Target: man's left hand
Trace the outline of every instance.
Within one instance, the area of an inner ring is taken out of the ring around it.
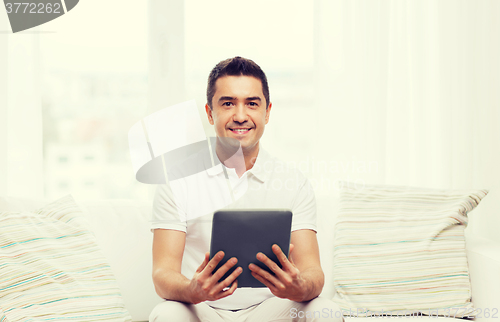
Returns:
[[[260,261],[266,265],[275,274],[274,276],[270,273],[254,264],[250,264],[248,268],[252,271],[251,273],[254,277],[268,287],[274,295],[280,298],[286,298],[298,302],[302,302],[306,297],[308,292],[306,280],[302,278],[299,270],[294,263],[292,257],[292,253],[294,245],[290,243],[290,259],[287,258],[278,245],[274,244],[271,248],[275,254],[283,267],[281,268],[264,254],[259,252],[256,257]]]

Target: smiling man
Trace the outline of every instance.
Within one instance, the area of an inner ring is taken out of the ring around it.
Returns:
[[[224,155],[224,151],[231,151],[235,149],[226,148],[225,150],[223,145],[238,141],[242,149],[245,161],[245,165],[244,169],[238,168],[236,173],[241,174],[245,171],[251,169],[259,153],[259,141],[263,134],[265,125],[268,123],[272,105],[269,101],[269,94],[268,89],[263,91],[264,85],[267,89],[267,79],[262,80],[253,76],[241,75],[228,75],[212,80],[216,77],[209,78],[209,86],[207,96],[212,98],[205,107],[210,124],[215,126],[216,135],[220,138],[228,137],[236,140],[218,140],[217,153],[220,159],[228,159],[230,155]]]
[[[150,316],[150,321],[329,321],[342,321],[338,307],[330,300],[319,298],[324,282],[324,275],[320,266],[319,251],[316,236],[316,210],[313,191],[307,179],[297,170],[289,169],[262,149],[260,141],[270,117],[271,107],[267,79],[260,67],[251,60],[237,57],[221,61],[211,72],[208,80],[206,112],[210,124],[214,126],[217,137],[215,153],[221,164],[214,167],[207,166],[207,171],[182,183],[187,199],[181,201],[175,199],[169,184],[158,186],[153,209],[153,279],[157,294],[166,300],[155,307]],[[201,195],[208,209],[219,209],[221,204],[233,209],[259,208],[264,209],[288,208],[293,211],[291,241],[289,259],[276,244],[271,248],[281,263],[282,269],[262,253],[255,254],[257,259],[273,270],[274,276],[251,263],[248,267],[239,267],[223,281],[219,282],[222,276],[238,262],[236,258],[224,259],[225,263],[215,272],[215,268],[225,255],[220,251],[211,260],[208,253],[210,242],[212,212],[203,215],[191,216],[201,207],[199,198],[191,197]],[[243,269],[250,269],[255,278],[264,284],[267,288],[238,288],[236,279]],[[228,185],[236,197],[231,200],[223,200]]]

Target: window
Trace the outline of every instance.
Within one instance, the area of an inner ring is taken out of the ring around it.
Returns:
[[[135,179],[129,156],[127,136],[129,127],[146,114],[148,86],[147,63],[147,5],[114,0],[106,1],[89,0],[62,19],[58,19],[42,26],[46,32],[40,37],[43,122],[43,135],[45,187],[45,197],[52,199],[68,193],[80,198],[149,198],[148,186],[138,183]],[[112,17],[110,25],[109,13],[119,8],[120,14]]]
[[[150,198],[150,187],[135,181],[128,150],[128,131],[133,124],[147,115],[148,97],[148,27],[148,7],[132,5],[115,0],[105,1],[90,0],[77,9],[88,11],[49,23],[44,28],[58,31],[41,36],[43,103],[43,136],[45,167],[45,193],[47,198],[55,198],[66,192],[86,198],[93,196],[100,198]],[[255,60],[268,74],[273,112],[263,143],[276,154],[285,157],[300,158],[308,148],[306,141],[300,138],[301,132],[290,129],[289,125],[313,116],[303,113],[304,108],[313,108],[314,104],[313,3],[296,0],[288,1],[255,1],[251,4],[234,1],[216,1],[186,0],[184,4],[184,30],[184,62],[185,100],[196,99],[207,135],[214,135],[204,113],[206,82],[210,70],[219,60],[238,55]],[[120,15],[114,15],[111,27],[107,13],[120,4]],[[285,141],[300,145],[301,149],[286,149]],[[150,45],[151,49],[161,51],[163,47]],[[85,20],[92,15],[92,25]],[[163,28],[159,26],[149,24],[149,28]],[[56,184],[64,178],[66,185]],[[243,13],[241,17],[235,17],[235,12]],[[87,28],[80,28],[79,24],[85,24]]]
[[[290,125],[305,124],[314,124],[315,113],[310,112],[315,109],[314,74],[314,5],[314,1],[286,0],[267,1],[263,0],[249,2],[222,0],[209,1],[199,0],[185,0],[185,47],[186,93],[189,98],[195,98],[208,135],[215,135],[212,128],[206,120],[204,106],[206,102],[206,83],[210,70],[221,60],[236,56],[240,56],[254,60],[266,72],[270,89],[270,99],[273,104],[270,120],[262,140],[263,146],[272,151],[274,155],[284,159],[302,160],[312,146],[310,142],[311,132],[306,139],[303,131],[294,130]],[[290,146],[298,147],[290,150]]]

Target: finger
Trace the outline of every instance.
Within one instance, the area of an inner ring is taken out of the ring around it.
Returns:
[[[217,283],[233,266],[237,264],[237,259],[234,257],[232,257],[223,265],[217,269],[217,271],[213,273],[212,277],[210,278],[215,286]]]
[[[231,286],[230,289],[226,290],[227,291],[222,291],[218,297],[216,298],[218,299],[223,298],[227,296],[232,295],[237,288],[237,281],[234,281]]]
[[[237,288],[238,282],[236,279],[232,284],[231,288],[226,292],[230,293],[227,295],[231,295]]]
[[[286,256],[278,245],[274,244],[272,247],[272,249],[274,253],[277,257],[281,264],[284,270],[288,270],[292,268],[292,266]]]
[[[200,273],[208,263],[209,261],[209,252],[207,252],[206,254],[205,252],[205,257],[203,262],[202,263],[195,272]]]
[[[227,287],[231,286],[233,283],[242,272],[243,270],[241,267],[237,267],[230,275],[216,286],[216,291],[217,293],[222,291]]]
[[[210,276],[215,268],[223,258],[224,256],[224,252],[222,251],[218,251],[214,256],[208,263],[204,268],[201,273],[208,277],[209,276]]]
[[[278,292],[276,291],[278,291],[274,284],[273,284],[269,281],[264,278],[260,275],[254,272],[252,272],[251,275],[266,286],[267,287],[268,287],[273,294]]]
[[[275,262],[268,258],[265,254],[261,253],[258,253],[256,257],[257,257],[257,259],[263,263],[279,278],[283,278],[285,273],[284,272]]]
[[[276,288],[282,284],[280,280],[267,271],[254,264],[250,264],[249,267],[253,274],[257,274],[257,275],[273,284],[275,288]]]
[[[293,260],[292,252],[294,249],[295,248],[294,244],[290,244],[290,247],[288,259],[293,266],[295,267],[295,264]]]

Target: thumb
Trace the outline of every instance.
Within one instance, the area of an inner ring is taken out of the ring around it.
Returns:
[[[294,244],[290,244],[289,254],[288,258],[291,263],[294,264],[293,259],[292,252],[294,249]]]
[[[199,273],[205,268],[209,261],[209,256],[210,256],[209,252],[206,252],[205,255],[204,261],[202,263],[198,268],[198,269],[195,271]]]

